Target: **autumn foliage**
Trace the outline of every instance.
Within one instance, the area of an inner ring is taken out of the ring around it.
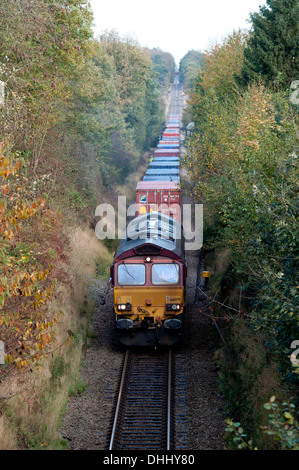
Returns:
[[[12,154],[6,141],[0,144],[0,180],[2,191],[0,199],[0,238],[1,242],[0,257],[0,336],[5,345],[6,363],[19,368],[30,365],[37,360],[47,344],[54,339],[52,328],[55,318],[48,319],[45,307],[53,292],[53,282],[49,282],[50,266],[44,266],[32,242],[26,233],[26,222],[37,217],[43,209],[44,203],[42,198],[36,201],[29,202],[21,196],[20,177],[22,161]],[[27,242],[23,242],[26,236]]]
[[[205,67],[200,69],[193,89],[190,94],[189,107],[196,128],[192,136],[187,141],[187,150],[183,162],[190,178],[185,183],[195,199],[204,204],[204,238],[206,250],[218,253],[229,253],[230,264],[223,283],[223,292],[231,294],[233,306],[222,293],[224,310],[231,325],[229,340],[232,349],[227,360],[227,369],[222,370],[222,386],[229,398],[231,412],[241,417],[248,427],[254,426],[254,420],[262,419],[251,412],[257,406],[256,395],[263,392],[258,383],[266,369],[275,368],[283,385],[296,388],[298,384],[298,370],[290,359],[292,351],[291,343],[299,338],[298,317],[298,158],[298,105],[289,103],[290,89],[276,91],[275,87],[265,85],[271,77],[256,76],[245,87],[242,78],[245,54],[250,35],[236,32],[206,52]],[[264,343],[250,343],[255,336],[264,335]],[[282,64],[279,60],[271,66],[290,68],[290,64]],[[287,11],[277,9],[275,13],[289,17]],[[242,328],[248,337],[241,337]],[[259,351],[265,350],[265,360]],[[269,35],[271,30],[264,30]]]
[[[205,201],[206,241],[208,247],[231,248],[234,268],[247,287],[255,291],[254,310],[259,313],[260,323],[272,337],[273,347],[289,346],[297,329],[296,321],[293,317],[297,300],[295,259],[296,255],[296,197],[297,185],[295,176],[298,166],[296,154],[297,142],[295,114],[288,101],[288,95],[273,92],[260,83],[250,83],[245,91],[237,84],[242,68],[242,59],[246,41],[241,33],[236,33],[207,53],[206,66],[198,78],[197,86],[191,95],[190,104],[198,130],[189,141],[185,161],[186,168],[190,170],[192,193],[196,199]]]
[[[55,285],[66,281],[67,277],[59,274],[57,257],[65,257],[61,241],[64,236],[61,219],[73,224],[76,217],[87,224],[93,220],[94,208],[108,196],[114,197],[113,188],[138,165],[145,150],[156,141],[162,127],[163,113],[160,103],[160,88],[149,54],[132,39],[123,39],[115,32],[107,32],[97,39],[93,38],[92,23],[93,16],[88,0],[3,0],[0,4],[0,80],[5,86],[4,104],[0,106],[0,338],[4,343],[7,362],[11,368],[16,365],[20,368],[31,365],[54,343],[54,327],[57,317],[55,312],[50,313],[48,307],[55,292]],[[70,340],[66,331],[65,341]]]

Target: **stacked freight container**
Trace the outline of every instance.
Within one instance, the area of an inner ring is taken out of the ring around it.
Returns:
[[[172,217],[179,222],[181,221],[180,198],[180,144],[179,133],[180,129],[179,118],[179,114],[171,114],[167,122],[165,129],[154,153],[148,169],[145,174],[142,181],[139,182],[136,189],[136,194],[137,216],[150,212],[157,211]]]
[[[138,183],[136,191],[137,201],[137,216],[152,211],[157,211],[167,215],[171,216],[180,222],[181,215],[180,212],[180,206],[181,200],[180,189],[177,182],[163,181],[154,180],[152,181],[142,181]]]

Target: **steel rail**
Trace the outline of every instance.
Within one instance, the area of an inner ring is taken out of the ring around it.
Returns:
[[[135,439],[135,445],[141,445],[140,450],[148,445],[154,445],[153,449],[167,450],[171,450],[173,439],[172,433],[174,401],[175,400],[173,388],[173,360],[172,351],[169,349],[168,354],[162,362],[158,361],[157,366],[154,365],[157,358],[152,357],[153,372],[148,369],[148,367],[144,368],[145,364],[141,356],[133,355],[131,359],[131,353],[127,351],[124,359],[116,406],[114,414],[112,430],[109,439],[109,451],[118,448],[120,435],[124,437],[124,441],[122,441],[123,449],[128,449],[126,442],[128,434],[138,436],[142,439],[137,443]],[[143,396],[153,397],[148,405],[149,409],[143,414],[141,410],[139,416],[132,407],[135,399],[137,408],[141,406],[138,402],[138,397]],[[128,424],[132,418],[135,423],[135,428],[129,428]],[[148,433],[149,441],[141,442],[146,433]],[[136,359],[139,360],[141,367],[139,370]],[[163,396],[163,380],[164,382],[164,399]],[[157,393],[153,392],[158,385]],[[147,384],[147,380],[150,380],[148,387]],[[160,393],[160,399],[156,398]],[[127,407],[129,402],[129,414]],[[161,440],[159,445],[159,434]],[[122,428],[125,421],[126,425]],[[140,428],[137,427],[142,423]]]
[[[172,353],[170,349],[169,351],[168,366],[168,393],[167,414],[167,450],[171,450],[171,413],[172,383]]]
[[[127,350],[125,356],[123,370],[120,385],[117,403],[114,420],[113,425],[110,442],[109,446],[109,450],[112,450],[113,446],[115,433],[117,425],[118,418],[121,400],[124,385],[127,367],[129,356],[129,350]]]

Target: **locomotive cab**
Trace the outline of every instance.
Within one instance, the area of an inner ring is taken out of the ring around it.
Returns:
[[[182,247],[183,240],[177,235],[182,235],[181,226],[173,219],[160,213],[152,213],[135,218],[133,224],[139,236],[124,240],[116,254],[111,273],[114,290],[114,310],[116,318],[116,328],[120,341],[127,345],[171,345],[178,341],[182,328],[182,322],[185,299],[185,291],[186,269]],[[149,234],[149,223],[156,228]],[[172,234],[175,228],[177,232],[175,238]],[[140,229],[143,223],[144,230]],[[167,223],[169,227],[166,231]]]

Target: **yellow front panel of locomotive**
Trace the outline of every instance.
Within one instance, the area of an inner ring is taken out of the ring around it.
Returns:
[[[129,316],[133,320],[138,320],[140,321],[147,317],[154,317],[155,322],[160,321],[165,318],[182,312],[184,305],[184,286],[163,286],[155,287],[151,286],[137,287],[125,287],[114,287],[114,307],[115,313],[125,316]],[[180,304],[181,306],[180,310],[172,311],[166,311],[166,304]],[[129,303],[132,307],[132,311],[119,311],[117,308],[118,305],[125,305]]]

